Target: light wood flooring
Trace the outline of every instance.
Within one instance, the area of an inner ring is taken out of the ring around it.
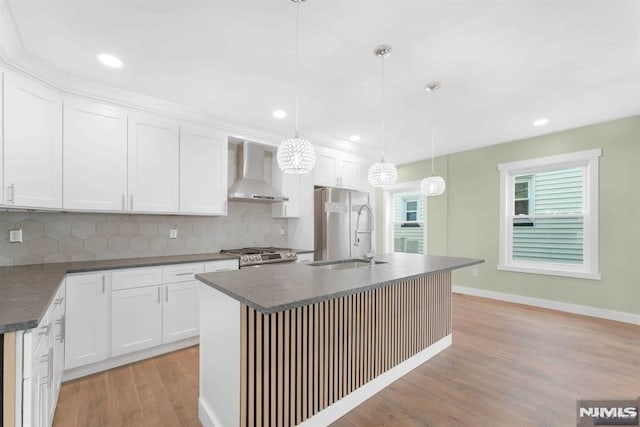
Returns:
[[[429,361],[385,389],[336,422],[338,426],[575,426],[576,398],[637,398],[640,394],[640,327],[626,324],[479,298],[454,295],[453,345]],[[198,348],[193,347],[63,384],[54,422],[54,427],[127,426],[197,426]]]

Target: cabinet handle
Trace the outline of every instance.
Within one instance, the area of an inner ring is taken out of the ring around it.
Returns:
[[[234,270],[234,269],[230,267],[225,267],[227,268],[220,268],[215,270],[215,272],[228,271]]]
[[[106,277],[103,273],[102,278],[102,293],[104,294],[106,291]]]
[[[15,202],[15,184],[13,183],[11,183],[8,187],[7,189],[8,193],[7,197],[8,199],[8,204],[14,204]]]
[[[286,218],[287,214],[287,206],[285,203],[284,208],[284,215]]]
[[[63,304],[61,303],[65,300],[63,299],[65,298],[61,297],[54,300],[54,305],[58,305]]]
[[[126,210],[125,203],[125,195],[123,192],[122,197],[122,210]]]
[[[161,303],[161,294],[160,287],[158,287],[157,290],[157,302],[160,303]]]
[[[48,363],[49,359],[49,354],[47,354],[41,357],[41,363]]]
[[[49,324],[41,328],[45,330],[43,333],[42,329],[38,334],[41,336],[48,336],[50,331],[51,325],[52,324]]]
[[[177,273],[174,275],[179,276],[183,276],[192,275],[196,273],[192,271],[191,272]]]
[[[169,296],[168,287],[169,286],[165,287],[165,301],[168,302],[169,302]]]
[[[130,204],[129,209],[131,210],[135,209],[133,207],[133,194],[130,194]]]

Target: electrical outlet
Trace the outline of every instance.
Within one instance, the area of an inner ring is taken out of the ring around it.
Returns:
[[[478,277],[479,275],[479,269],[477,268],[473,268],[472,271],[472,276],[474,277]]]
[[[280,236],[284,236],[286,235],[286,231],[285,229],[281,227],[280,230]]]
[[[12,243],[19,243],[23,242],[22,231],[22,229],[18,229],[16,230],[10,230],[9,233],[9,242]]]
[[[176,229],[170,229],[169,238],[172,239],[176,239],[178,236],[178,230]]]

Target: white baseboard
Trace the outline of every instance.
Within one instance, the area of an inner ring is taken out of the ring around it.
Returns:
[[[298,426],[311,427],[324,427],[334,422],[380,391],[412,370],[416,368],[452,344],[452,335],[448,335],[419,353],[379,376],[313,416],[303,422]]]
[[[62,381],[64,382],[111,369],[124,365],[157,356],[177,350],[199,344],[199,336],[195,337],[189,338],[176,342],[155,347],[124,355],[113,357],[103,361],[84,366],[79,367],[64,371]]]
[[[204,427],[223,427],[223,425],[216,416],[214,412],[206,401],[206,400],[201,397],[198,400],[198,416],[200,421]]]
[[[640,325],[640,314],[622,312],[574,304],[518,295],[454,285],[451,290],[456,293],[494,299],[509,302],[544,308],[605,319],[638,325]]]

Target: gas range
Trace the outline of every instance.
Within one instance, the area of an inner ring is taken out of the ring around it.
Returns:
[[[293,250],[286,248],[264,247],[252,247],[248,248],[234,249],[227,250],[223,250],[220,252],[239,256],[239,264],[240,268],[252,266],[258,266],[268,264],[290,262],[295,262],[297,259],[297,255]]]

